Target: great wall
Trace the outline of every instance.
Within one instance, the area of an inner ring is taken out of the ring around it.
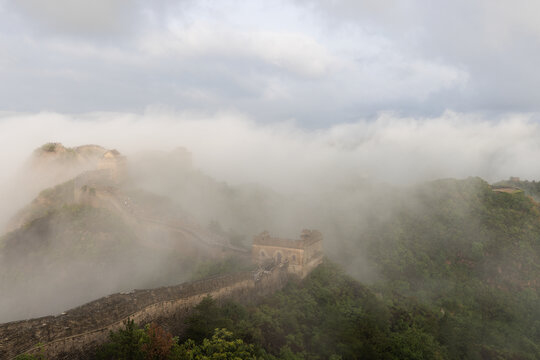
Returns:
[[[183,320],[192,308],[208,295],[218,300],[231,299],[244,301],[271,293],[283,287],[289,278],[286,263],[261,272],[246,272],[216,277],[169,287],[146,290],[137,290],[127,294],[116,294],[105,297],[68,311],[60,315],[8,323],[0,325],[0,359],[14,359],[17,355],[37,353],[44,354],[47,359],[84,359],[98,346],[108,339],[109,332],[122,328],[125,321],[129,318],[140,324],[155,322],[172,332],[176,333],[182,330]]]
[[[107,341],[109,333],[122,328],[128,318],[141,325],[156,322],[172,333],[182,333],[184,321],[191,309],[207,296],[211,296],[218,301],[233,299],[240,302],[252,301],[279,290],[291,279],[300,279],[304,277],[322,262],[322,237],[318,231],[303,230],[300,240],[287,240],[271,237],[265,232],[255,238],[252,255],[253,261],[260,264],[257,270],[213,277],[193,282],[184,283],[179,285],[148,290],[135,290],[130,293],[115,294],[91,302],[58,315],[0,324],[0,359],[11,360],[22,354],[42,354],[48,359],[89,359],[95,349]]]
[[[257,270],[213,277],[172,286],[110,295],[54,316],[49,316],[0,324],[0,360],[12,360],[23,354],[42,354],[48,360],[90,359],[95,349],[108,340],[110,332],[121,329],[128,318],[140,325],[155,322],[170,332],[177,334],[182,333],[185,319],[193,308],[205,297],[210,296],[220,302],[230,298],[242,302],[253,301],[279,290],[291,279],[302,279],[322,262],[322,235],[316,230],[303,230],[299,239],[294,240],[271,237],[268,232],[264,232],[254,238],[251,254],[252,263],[259,265]],[[211,249],[216,248],[243,256],[249,256],[250,251],[244,248],[233,246],[226,239],[184,219],[151,216],[120,190],[118,186],[126,175],[125,158],[113,149],[103,155],[97,170],[83,172],[71,182],[73,189],[67,192],[66,203],[74,203],[113,210],[127,223],[136,228],[142,224],[150,225],[181,234],[186,241],[185,245],[193,244]]]

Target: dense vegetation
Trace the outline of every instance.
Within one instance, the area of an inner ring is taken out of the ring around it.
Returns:
[[[451,358],[512,358],[517,359],[540,358],[540,302],[539,298],[540,260],[540,212],[537,204],[522,192],[513,194],[494,192],[488,184],[476,177],[464,181],[440,180],[415,189],[414,201],[401,206],[394,216],[372,225],[365,235],[372,238],[370,254],[384,278],[374,286],[388,298],[400,302],[402,296],[414,299],[443,315],[439,323],[437,340],[446,347]]]
[[[525,192],[528,196],[532,197],[536,201],[540,201],[540,183],[534,180],[530,181],[526,180],[521,180],[518,178],[510,178],[509,180],[501,181],[494,184],[494,186],[501,187],[507,187],[519,189]]]

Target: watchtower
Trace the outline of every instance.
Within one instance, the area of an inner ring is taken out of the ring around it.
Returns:
[[[116,150],[109,150],[103,154],[98,163],[98,169],[108,171],[110,176],[110,180],[111,180],[117,183],[122,181],[125,177],[127,171],[126,158],[120,154],[120,152]]]
[[[310,230],[304,229],[301,234],[299,239],[288,239],[273,237],[266,231],[254,237],[252,249],[252,258],[254,262],[261,264],[271,261],[277,264],[288,263],[288,271],[297,275],[303,278],[322,262],[323,258],[322,245],[322,234],[316,230]]]

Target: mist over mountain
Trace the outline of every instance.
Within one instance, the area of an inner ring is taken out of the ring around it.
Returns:
[[[20,209],[10,208],[12,215],[7,232],[1,237],[0,258],[2,294],[2,322],[57,313],[107,294],[172,284],[199,277],[206,272],[200,264],[228,264],[219,271],[231,266],[230,258],[241,260],[249,250],[253,236],[263,229],[275,234],[293,234],[298,227],[316,227],[325,235],[324,250],[328,258],[388,301],[399,305],[404,299],[413,299],[439,319],[437,329],[423,328],[436,343],[444,347],[443,358],[473,357],[481,353],[515,355],[534,354],[538,351],[531,343],[540,336],[536,330],[538,301],[540,214],[535,183],[513,180],[492,186],[480,178],[436,180],[409,185],[399,185],[360,179],[341,186],[327,186],[319,192],[280,193],[261,185],[232,185],[216,180],[198,169],[189,150],[180,147],[170,152],[156,151],[140,152],[129,157],[99,146],[67,148],[60,144],[46,144],[32,153],[27,170],[47,174],[47,179],[61,179],[57,185],[43,189],[35,199]],[[62,177],[84,170],[66,182]],[[43,178],[38,176],[29,184],[35,187]]]
[[[124,179],[123,158],[119,153],[96,146],[83,146],[70,149],[56,143],[43,145],[34,152],[25,170],[29,178],[25,185],[32,189],[56,179],[61,180],[77,175],[50,188],[44,188],[32,202],[12,214],[2,241],[0,266],[2,270],[2,321],[14,320],[61,312],[69,308],[114,292],[158,286],[188,280],[197,262],[225,256],[220,250],[200,241],[198,236],[209,237],[210,231],[196,224],[187,213],[172,204],[169,199],[140,190]],[[36,303],[34,296],[26,297],[31,292],[41,299]],[[108,154],[115,154],[118,159],[108,159]],[[229,241],[220,237],[218,241]]]

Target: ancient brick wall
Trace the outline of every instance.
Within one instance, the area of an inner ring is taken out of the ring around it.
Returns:
[[[13,322],[0,325],[0,359],[12,359],[19,354],[43,352],[50,359],[84,359],[98,346],[107,341],[109,332],[123,328],[123,322],[129,318],[142,325],[155,321],[170,331],[181,331],[183,321],[193,307],[209,294],[219,301],[230,298],[240,301],[245,301],[269,294],[283,287],[289,277],[285,266],[278,267],[259,273],[246,272],[209,278],[203,280],[149,290],[137,290],[127,294],[114,294],[89,303],[57,316],[49,316],[30,320]]]
[[[310,230],[304,229],[301,234],[299,239],[296,240],[273,237],[266,231],[254,237],[251,256],[253,261],[257,263],[262,264],[270,260],[279,263],[283,262],[288,264],[288,268],[289,272],[303,278],[322,262],[323,257],[322,248],[322,234],[316,230]]]

